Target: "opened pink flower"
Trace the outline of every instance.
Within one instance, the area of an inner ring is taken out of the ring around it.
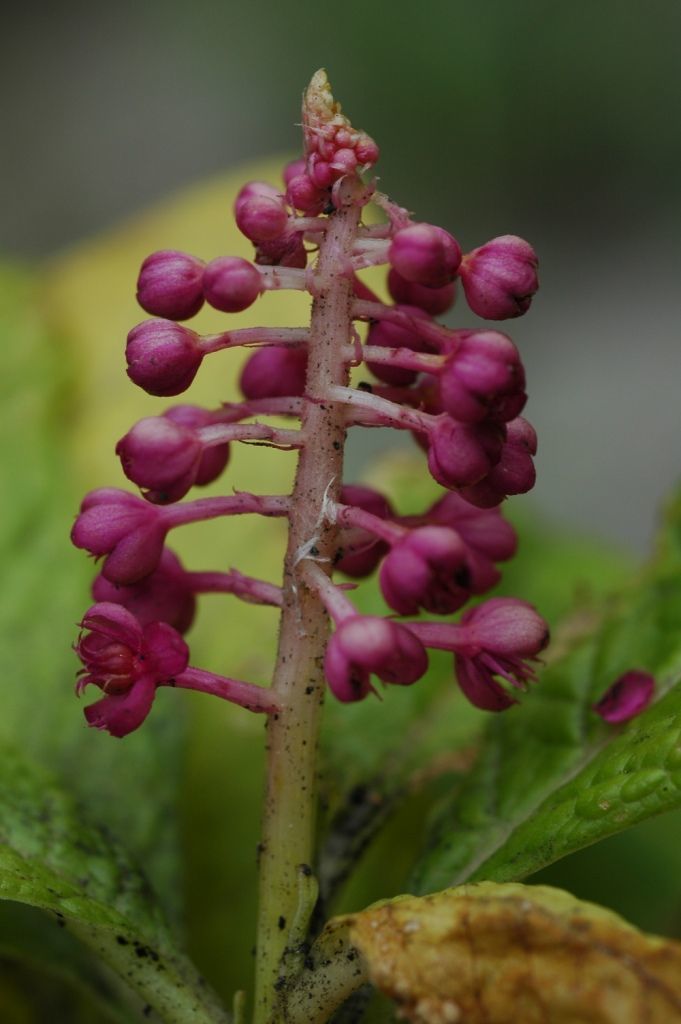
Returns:
[[[152,706],[157,686],[170,684],[175,676],[187,669],[189,654],[188,647],[178,632],[166,623],[156,622],[142,627],[132,613],[117,603],[102,602],[91,607],[81,622],[82,631],[75,649],[84,666],[78,678],[77,691],[80,695],[88,685],[98,686],[106,696],[85,708],[85,717],[90,725],[109,732],[113,736],[122,737],[138,728],[146,718]]]

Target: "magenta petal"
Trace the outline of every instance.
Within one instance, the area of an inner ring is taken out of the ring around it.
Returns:
[[[468,699],[474,706],[487,711],[502,711],[507,709],[517,702],[507,691],[504,687],[493,678],[490,673],[479,669],[473,660],[456,655],[455,660],[455,668],[457,680],[462,691]]]
[[[654,677],[648,673],[638,670],[633,670],[624,674],[613,683],[597,703],[593,705],[593,710],[607,722],[613,724],[625,722],[641,713],[650,703],[654,694],[655,684]]]
[[[140,506],[131,503],[109,504],[102,503],[91,503],[77,518],[72,529],[71,538],[74,546],[85,549],[95,556],[100,556],[109,552],[128,534],[144,523],[147,516]]]
[[[109,732],[113,736],[120,738],[137,729],[147,717],[153,703],[156,687],[152,676],[144,676],[136,681],[126,694],[107,696],[84,709],[84,713],[89,726]]]
[[[155,677],[160,682],[165,681],[181,673],[187,668],[189,657],[189,650],[187,644],[175,629],[166,623],[156,622],[144,627],[145,647],[152,665]]]
[[[150,524],[141,526],[124,537],[115,547],[104,563],[102,573],[110,582],[128,585],[135,583],[149,575],[156,569],[160,560],[165,542],[166,530],[159,520]]]
[[[107,638],[118,641],[135,650],[139,649],[142,639],[142,631],[136,618],[132,613],[120,605],[112,602],[99,602],[91,607],[85,614],[81,623],[81,627]]]

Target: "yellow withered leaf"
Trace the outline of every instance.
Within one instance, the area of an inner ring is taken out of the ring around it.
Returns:
[[[681,1021],[681,943],[645,935],[613,913],[550,887],[482,882],[421,898],[406,897],[371,908],[348,919],[351,939],[361,952],[372,983],[397,1003],[399,1016],[415,1024],[671,1024]]]

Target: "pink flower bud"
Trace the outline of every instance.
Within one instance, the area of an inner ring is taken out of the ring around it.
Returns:
[[[388,604],[401,615],[416,615],[422,607],[434,614],[449,614],[464,605],[470,596],[470,574],[467,562],[467,547],[457,532],[447,527],[433,525],[413,529],[401,540],[395,543],[381,566],[380,579],[381,590]]]
[[[256,243],[271,241],[285,232],[288,225],[288,213],[282,198],[263,195],[257,195],[243,201],[238,207],[236,215],[237,226],[248,239]]]
[[[647,708],[654,696],[655,684],[654,676],[644,671],[638,670],[631,670],[618,678],[607,690],[597,703],[593,705],[593,710],[607,722],[611,724],[617,724],[625,722],[635,717]]]
[[[294,348],[286,346],[268,346],[260,349],[250,356],[243,368],[240,380],[240,387],[245,397],[250,400],[265,398],[303,395],[305,388],[307,365],[307,351],[303,348]]]
[[[361,529],[341,529],[339,536],[338,555],[334,562],[335,568],[352,578],[364,578],[372,573],[385,553],[389,550],[386,542]],[[369,487],[361,485],[344,485],[341,490],[340,500],[344,504],[357,507],[383,519],[390,519],[394,517],[394,512],[386,498],[379,492]]]
[[[281,193],[275,188],[268,183],[261,181],[253,181],[245,183],[240,190],[234,202],[234,209],[235,217],[237,217],[242,206],[247,202],[256,197],[265,197],[275,199],[281,199]]]
[[[384,320],[380,320],[371,324],[367,338],[367,344],[394,349],[406,348],[419,352],[428,351],[428,345],[412,330]],[[415,371],[410,370],[385,364],[374,363],[367,361],[367,368],[379,379],[394,386],[407,386],[414,382],[417,376]],[[417,307],[401,306],[396,308],[416,318],[428,319],[427,313]]]
[[[408,281],[399,274],[395,269],[391,268],[388,275],[388,288],[392,297],[396,302],[420,308],[432,316],[438,316],[448,311],[454,303],[456,295],[456,282],[451,282],[439,288],[432,288]]]
[[[535,676],[533,669],[527,663],[527,659],[532,659],[543,649],[548,640],[548,630],[545,623],[529,604],[511,599],[494,599],[468,613],[461,622],[471,629],[471,648],[476,647],[476,653],[468,655],[457,653],[455,659],[456,675],[462,690],[475,706],[492,711],[504,710],[516,701],[494,677],[501,676],[514,686],[524,689]]]
[[[449,358],[439,379],[439,397],[442,408],[458,421],[477,422],[487,418],[501,422],[514,419],[521,412],[526,400],[524,370],[516,347],[508,337],[496,331],[472,331],[462,336],[458,346]]]
[[[471,424],[460,423],[442,415],[428,434],[428,464],[431,475],[443,486],[452,489],[472,486],[488,475],[501,456],[504,434],[503,429],[491,423]]]
[[[515,235],[506,235],[494,239],[464,256],[460,270],[460,274],[468,303],[473,312],[486,319],[499,320],[520,316],[528,310],[533,296],[538,289],[537,258],[531,245]]]
[[[124,473],[129,479],[148,492],[147,499],[157,504],[164,504],[176,501],[183,497],[194,484],[202,455],[202,444],[195,431],[163,416],[146,418],[138,422],[116,445],[116,454],[120,457]]]
[[[201,309],[204,301],[202,285],[203,270],[205,265],[203,261],[183,252],[172,250],[162,250],[149,255],[142,264],[137,284],[137,301],[150,314],[176,321],[190,319]]]
[[[405,627],[392,621],[370,616],[356,615],[342,621],[327,644],[324,666],[325,674],[331,690],[340,701],[347,702],[361,700],[373,689],[370,679],[371,673],[376,674],[385,684],[410,685],[422,677],[427,668],[428,660],[423,644]]]
[[[105,577],[113,583],[133,584],[154,571],[160,559],[167,530],[156,507],[136,496],[114,488],[92,491],[84,500],[71,533],[72,544],[98,558],[107,555],[102,570]]]
[[[512,525],[505,520],[497,508],[481,509],[472,505],[457,493],[449,492],[431,507],[424,517],[428,522],[449,526],[458,532],[467,547],[467,563],[470,573],[470,589],[473,594],[483,594],[499,581],[501,575],[493,563],[508,560],[515,554],[517,547],[517,535]]]
[[[158,685],[166,684],[186,669],[189,655],[187,646],[179,634],[166,623],[158,622],[142,627],[131,612],[120,605],[104,602],[92,606],[81,621],[82,630],[75,649],[84,666],[77,685],[79,695],[90,684],[98,687],[107,695],[84,710],[88,724],[120,738],[137,729],[146,718],[151,708]]]
[[[216,480],[221,474],[228,463],[230,456],[230,449],[229,442],[204,448],[196,472],[195,485],[204,486]],[[165,418],[184,427],[198,429],[202,427],[211,425],[214,421],[213,416],[210,412],[197,406],[189,405],[180,405],[169,408],[162,414]]]
[[[256,249],[255,262],[259,265],[290,267],[300,269],[305,269],[307,262],[307,252],[304,245],[302,233],[293,231],[286,233],[273,241],[260,243]]]
[[[128,335],[126,348],[127,374],[133,382],[154,396],[166,397],[180,394],[191,385],[203,359],[198,334],[170,320],[154,319],[145,321],[133,328]]]
[[[213,308],[226,312],[233,313],[242,311],[252,305],[263,289],[261,275],[253,264],[241,258],[224,256],[212,260],[205,269],[203,286],[206,299]]]
[[[358,159],[354,150],[350,148],[341,148],[336,150],[332,157],[330,165],[335,172],[340,172],[342,175],[354,173],[357,167]]]
[[[462,494],[467,501],[482,508],[490,508],[496,506],[508,496],[527,492],[532,489],[536,480],[536,473],[532,457],[537,452],[537,440],[536,433],[530,424],[521,416],[506,425],[506,437],[498,460],[485,477],[473,485],[464,487]]]
[[[372,166],[378,161],[380,154],[379,148],[375,141],[365,133],[361,133],[355,144],[355,153],[359,164],[365,167]]]
[[[282,176],[285,184],[287,187],[293,178],[305,173],[306,167],[306,162],[304,158],[300,158],[289,162],[285,165]]]
[[[501,677],[513,686],[523,690],[537,677],[529,662],[537,657],[549,640],[548,626],[531,605],[517,599],[505,598],[494,598],[469,611],[462,617],[454,646],[456,675],[462,690],[474,705],[485,710],[500,711],[509,707],[516,701],[495,677]]]
[[[328,202],[328,192],[318,187],[312,180],[307,173],[303,171],[290,178],[287,182],[287,199],[290,205],[308,216],[315,216],[324,210]]]
[[[390,264],[400,276],[410,282],[434,288],[443,287],[454,280],[461,261],[461,250],[456,240],[442,228],[427,224],[415,224],[398,231],[394,236],[389,251]]]
[[[164,548],[157,568],[146,578],[134,584],[126,585],[112,583],[101,574],[96,577],[92,589],[93,598],[98,602],[108,602],[121,605],[132,613],[142,626],[155,622],[166,622],[180,633],[185,633],[190,627],[195,616],[196,600],[187,575],[176,555],[169,548]]]
[[[327,189],[332,185],[336,177],[335,173],[329,162],[319,158],[318,154],[313,154],[308,161],[308,174],[313,184],[319,189]]]

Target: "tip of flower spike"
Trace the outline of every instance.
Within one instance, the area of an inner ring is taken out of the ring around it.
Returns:
[[[326,70],[322,68],[314,73],[303,95],[303,116],[307,116],[321,124],[332,120],[334,116],[341,115],[341,105],[334,98]]]
[[[321,190],[329,189],[340,177],[354,174],[357,168],[372,166],[378,160],[379,152],[377,145],[366,133],[355,130],[349,120],[342,112],[340,104],[334,99],[326,71],[320,68],[313,76],[303,96],[302,119],[307,176],[314,187]]]

